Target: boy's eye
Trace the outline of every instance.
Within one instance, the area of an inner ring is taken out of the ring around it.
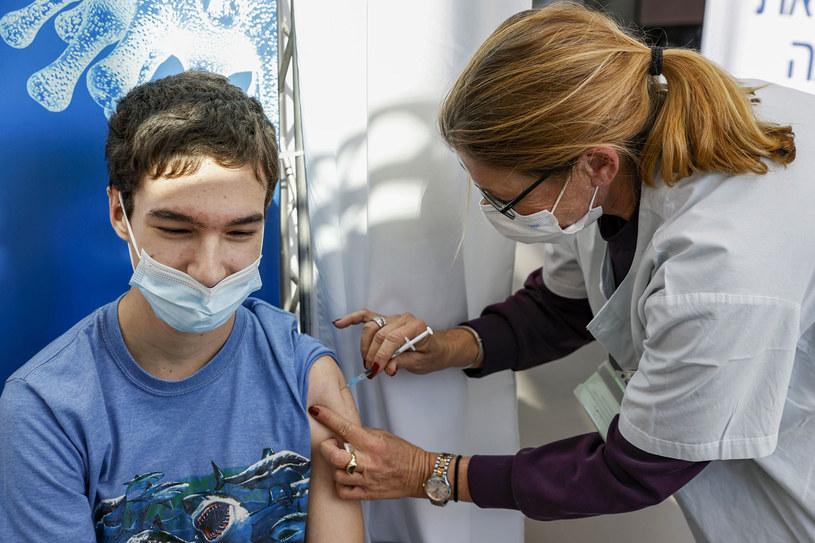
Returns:
[[[257,231],[245,231],[242,230],[238,231],[234,231],[230,232],[230,235],[234,237],[249,237],[253,236],[256,232]]]
[[[160,230],[165,233],[171,235],[179,235],[188,234],[190,231],[187,229],[164,228],[163,228],[164,227],[160,228]]]

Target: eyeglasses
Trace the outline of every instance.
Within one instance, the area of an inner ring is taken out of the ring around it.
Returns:
[[[533,190],[545,180],[558,170],[553,169],[546,171],[533,183],[518,195],[509,201],[506,202],[492,195],[485,189],[474,183],[480,192],[483,198],[498,211],[510,219],[515,219],[515,213],[512,208],[516,205]]]

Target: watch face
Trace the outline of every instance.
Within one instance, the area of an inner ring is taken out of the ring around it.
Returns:
[[[428,479],[425,483],[425,489],[427,494],[431,500],[440,501],[444,501],[448,500],[451,494],[452,490],[448,483],[447,485],[442,478],[435,476]]]

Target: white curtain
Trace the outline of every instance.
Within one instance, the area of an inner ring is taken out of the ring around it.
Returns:
[[[706,0],[702,47],[702,53],[739,78],[756,78],[809,92],[815,92],[815,3],[808,0]]]
[[[337,331],[330,322],[346,313],[365,307],[386,315],[408,311],[425,319],[434,329],[445,329],[479,314],[483,307],[510,294],[514,245],[494,232],[477,209],[478,196],[469,194],[468,182],[456,159],[437,135],[436,118],[441,100],[477,46],[506,17],[529,6],[529,0],[416,0],[412,2],[345,0],[341,2],[294,1],[313,250],[316,267],[312,333],[335,349],[347,378],[362,371],[358,327]],[[365,380],[353,389],[364,425],[385,428],[428,450],[466,454],[514,454],[518,446],[514,377],[507,372],[479,380],[467,378],[459,369],[423,376],[400,372],[393,379],[383,374],[371,381]],[[518,511],[480,510],[471,504],[453,503],[443,508],[432,506],[427,500],[407,499],[365,503],[366,533],[374,542],[521,542],[523,521]]]

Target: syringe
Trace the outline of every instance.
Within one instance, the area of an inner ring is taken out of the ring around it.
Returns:
[[[351,380],[347,383],[346,387],[350,387],[358,383],[364,378],[368,376],[372,371],[372,368],[367,368],[369,369],[366,369]]]
[[[410,338],[405,337],[406,342],[391,356],[391,359],[395,358],[409,349],[415,351],[416,349],[414,345],[429,335],[433,334],[432,329],[428,326],[426,330],[411,340]],[[350,387],[358,383],[372,372],[372,367],[363,371],[347,383],[347,387]]]

